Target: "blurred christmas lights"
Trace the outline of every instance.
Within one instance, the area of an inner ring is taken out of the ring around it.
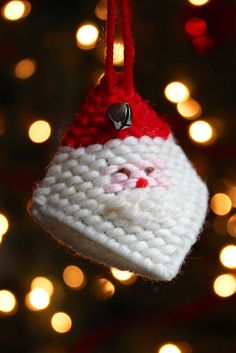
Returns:
[[[177,105],[177,110],[181,116],[185,118],[186,119],[191,120],[196,118],[200,116],[202,112],[202,110],[200,105],[198,102],[191,98],[189,98],[183,102],[179,102]]]
[[[97,298],[101,300],[105,300],[109,299],[113,296],[115,292],[115,288],[113,284],[111,282],[104,278],[96,279],[92,286],[92,291]]]
[[[179,82],[175,81],[177,82],[172,82],[168,84],[165,88],[164,92],[167,99],[172,102],[175,103],[183,102],[184,101],[188,99],[190,94],[188,89],[187,86],[180,82]]]
[[[128,271],[122,271],[118,269],[114,268],[112,268],[110,269],[113,276],[113,277],[122,283],[128,285],[134,283],[136,279],[136,275]]]
[[[195,17],[197,18],[192,18],[187,21],[185,25],[185,29],[188,34],[194,37],[199,36],[204,34],[207,28],[206,23],[203,19],[199,18]]]
[[[233,269],[231,268],[236,268],[236,246],[234,245],[227,245],[221,250],[220,255],[220,260],[223,265],[227,268]]]
[[[169,343],[168,343],[164,345],[158,350],[158,353],[181,353],[180,347],[179,349],[175,344]]]
[[[236,237],[236,214],[234,214],[234,215],[230,217],[227,223],[227,230],[230,235],[234,237]]]
[[[235,277],[231,274],[225,274],[218,276],[215,280],[213,286],[215,293],[219,296],[225,298],[233,295],[236,291],[236,281]]]
[[[199,120],[195,122],[194,122],[189,126],[189,130],[188,130],[190,138],[195,142],[204,144],[205,143],[209,143],[214,141],[214,131],[212,126],[207,122],[203,120]]]
[[[124,47],[123,43],[119,41],[115,41],[114,45],[113,54],[113,61],[114,65],[118,66],[122,66],[124,62]]]
[[[213,45],[213,41],[209,36],[205,35],[200,35],[202,36],[195,37],[192,42],[193,44],[194,50],[199,54],[205,54],[209,53],[212,49],[214,44]]]
[[[25,17],[30,13],[31,9],[31,5],[28,1],[24,1],[16,0],[14,1],[10,1],[4,4],[1,10],[2,17],[3,17],[7,20],[11,21],[15,21]]]
[[[106,20],[107,18],[107,0],[99,0],[95,8],[95,13],[98,18],[102,20]]]
[[[5,215],[4,215],[0,213],[0,243],[1,243],[3,235],[5,235],[8,230],[9,226],[9,224],[8,220]]]
[[[72,321],[69,315],[64,312],[57,312],[52,316],[51,321],[52,328],[58,333],[65,333],[69,331],[71,329],[72,325]]]
[[[8,290],[2,289],[4,290],[0,290],[0,312],[2,312],[6,314],[9,314],[14,312],[16,308],[16,299],[13,293]]]
[[[31,289],[39,288],[45,290],[48,294],[50,297],[53,294],[54,288],[52,283],[48,278],[40,276],[39,276],[35,278],[34,278],[31,283]]]
[[[96,26],[92,24],[86,24],[79,27],[76,33],[76,38],[78,47],[79,47],[82,49],[88,50],[94,48],[98,39],[99,33],[99,32]]]
[[[191,4],[197,6],[201,6],[206,4],[211,0],[188,0]]]
[[[38,120],[34,122],[33,122],[30,127],[28,133],[30,138],[32,142],[37,143],[42,143],[46,141],[47,141],[51,134],[51,128],[48,122],[43,120]]]
[[[211,198],[210,205],[213,212],[218,215],[221,216],[225,215],[230,212],[232,205],[230,198],[226,194],[222,193],[217,193]]]
[[[84,275],[81,269],[76,266],[72,265],[66,267],[63,273],[63,277],[64,281],[68,286],[72,288],[79,289],[83,288],[85,286],[86,280]]]
[[[236,208],[236,189],[235,187],[231,187],[233,188],[229,188],[227,191],[227,195],[230,197],[232,204],[232,206]]]
[[[27,79],[33,75],[36,69],[36,61],[32,59],[28,58],[20,61],[16,64],[14,71],[16,77],[20,79]]]
[[[27,295],[25,301],[26,306],[31,310],[36,311],[43,310],[47,308],[50,302],[50,297],[47,291],[41,288],[33,288]]]

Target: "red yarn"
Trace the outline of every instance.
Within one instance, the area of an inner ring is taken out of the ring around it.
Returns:
[[[170,129],[167,123],[161,118],[157,114],[149,104],[143,100],[133,87],[133,66],[134,56],[133,41],[131,29],[131,18],[129,4],[129,0],[120,0],[122,32],[125,50],[124,57],[124,69],[122,73],[115,72],[113,65],[113,51],[116,13],[116,0],[108,0],[107,40],[107,52],[105,68],[105,75],[98,86],[88,94],[80,112],[76,114],[74,122],[68,129],[62,141],[62,145],[70,146],[75,148],[80,147],[86,147],[92,144],[103,144],[112,139],[124,139],[129,136],[133,136],[137,138],[144,136],[148,136],[152,138],[159,137],[166,139],[170,133]],[[114,103],[123,103],[129,103],[132,111],[133,121],[130,127],[122,130],[116,130],[112,122],[108,117],[107,112],[108,107]]]
[[[107,49],[106,54],[105,71],[105,75],[107,80],[108,92],[112,92],[114,77],[113,55],[114,41],[115,28],[116,16],[116,0],[109,0],[108,3],[107,25]]]
[[[113,88],[113,94],[108,96],[106,92],[107,87],[105,78],[102,79],[100,84],[92,91],[88,94],[80,112],[75,115],[75,119],[73,125],[70,126],[62,141],[62,144],[77,148],[82,146],[86,147],[91,144],[103,144],[112,139],[124,139],[129,136],[133,136],[140,139],[143,136],[148,136],[152,138],[157,137],[167,138],[170,133],[170,129],[167,123],[160,117],[157,114],[148,102],[144,101],[136,91],[133,91],[131,95],[127,95],[123,88],[123,73],[116,73],[114,77],[115,80]],[[133,122],[131,127],[121,130],[115,130],[114,125],[108,117],[107,114],[107,109],[112,103],[126,102],[130,104],[133,117]]]
[[[129,0],[120,0],[121,8],[122,29],[124,46],[124,75],[125,79],[124,83],[124,87],[128,94],[133,88],[133,71],[134,53],[134,49],[132,33],[131,28],[131,15],[129,3]]]

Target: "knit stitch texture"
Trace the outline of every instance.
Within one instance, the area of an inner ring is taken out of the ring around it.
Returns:
[[[206,214],[208,194],[206,186],[198,176],[182,150],[170,134],[168,138],[144,136],[139,138],[135,136],[129,136],[122,139],[114,138],[104,144],[97,143],[86,146],[74,148],[67,146],[61,146],[53,159],[45,178],[34,192],[32,200],[32,215],[42,226],[59,240],[72,248],[75,252],[104,264],[135,272],[142,276],[156,280],[170,280],[175,277],[192,245],[196,241]],[[115,184],[123,187],[116,190],[109,189],[108,185]],[[141,185],[135,187],[133,179],[142,180]]]

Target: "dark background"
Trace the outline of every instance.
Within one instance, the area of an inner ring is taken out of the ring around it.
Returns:
[[[183,346],[183,353],[236,353],[236,309],[235,296],[223,300],[214,294],[212,286],[216,275],[228,272],[219,262],[219,253],[224,244],[235,243],[235,239],[225,232],[221,236],[213,229],[212,223],[217,217],[209,212],[202,236],[193,249],[177,278],[170,283],[154,283],[138,279],[133,285],[125,286],[114,279],[109,270],[72,255],[69,251],[54,243],[29,217],[26,207],[31,195],[34,182],[43,178],[46,166],[55,152],[66,125],[78,109],[87,91],[95,86],[97,78],[103,70],[103,54],[105,43],[105,22],[96,17],[94,11],[97,0],[71,1],[41,0],[31,1],[32,7],[31,13],[24,19],[12,22],[0,18],[0,116],[6,128],[0,137],[0,212],[6,215],[9,220],[9,230],[0,246],[0,288],[8,289],[15,294],[19,307],[14,315],[5,316],[0,314],[0,353],[63,353],[67,352],[90,353],[154,353],[164,343],[170,341]],[[235,149],[235,2],[231,0],[212,0],[205,6],[195,7],[182,0],[148,1],[134,0],[133,5],[133,28],[136,45],[135,80],[137,89],[143,97],[153,103],[159,112],[167,114],[168,120],[181,144],[208,185],[211,194],[225,191],[224,179],[230,180],[236,186]],[[176,80],[185,81],[191,88],[192,96],[201,104],[203,113],[201,118],[212,117],[221,122],[217,140],[210,146],[195,144],[189,138],[187,132],[189,122],[177,114],[175,106],[166,100],[163,92],[167,83]],[[38,312],[29,311],[23,302],[30,287],[31,280],[38,275],[43,275],[51,279],[57,289],[48,308]],[[191,37],[184,30],[185,23],[190,17],[202,17],[207,22],[207,34],[214,44],[201,53],[193,46]],[[100,38],[95,48],[88,51],[76,47],[75,33],[78,26],[86,20],[95,22],[100,30]],[[87,278],[87,286],[81,291],[73,291],[63,283],[62,272],[68,264],[76,264],[83,270]],[[28,137],[28,126],[36,119],[46,119],[52,126],[52,136],[46,143],[33,144]],[[116,291],[111,300],[99,301],[91,290],[92,284],[97,276],[105,277],[115,285]],[[73,320],[73,326],[70,332],[61,335],[53,331],[50,324],[50,318],[55,311],[67,311]],[[34,75],[27,80],[19,80],[14,75],[14,68],[17,62],[26,57],[34,58],[37,62],[37,69]]]

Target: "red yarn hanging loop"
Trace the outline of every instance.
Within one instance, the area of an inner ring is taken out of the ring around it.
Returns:
[[[131,14],[129,0],[119,0],[120,6],[121,21],[122,31],[122,37],[124,45],[124,70],[123,68],[124,80],[123,82],[124,86],[124,90],[129,94],[133,89],[133,73],[134,51],[134,47],[131,26]],[[114,87],[115,75],[115,71],[113,62],[115,30],[116,18],[116,0],[108,0],[107,32],[107,48],[105,68],[105,72],[107,83],[107,87],[110,94]]]
[[[134,46],[131,27],[131,16],[130,5],[129,0],[120,0],[121,6],[121,12],[122,30],[124,46],[124,75],[125,79],[124,83],[126,92],[129,93],[132,91],[133,87],[133,74],[134,52]]]
[[[114,80],[114,74],[113,57],[114,41],[115,33],[116,13],[116,0],[108,0],[108,4],[107,23],[107,47],[106,54],[105,73],[107,82],[107,86],[109,93],[111,93],[113,88]]]

